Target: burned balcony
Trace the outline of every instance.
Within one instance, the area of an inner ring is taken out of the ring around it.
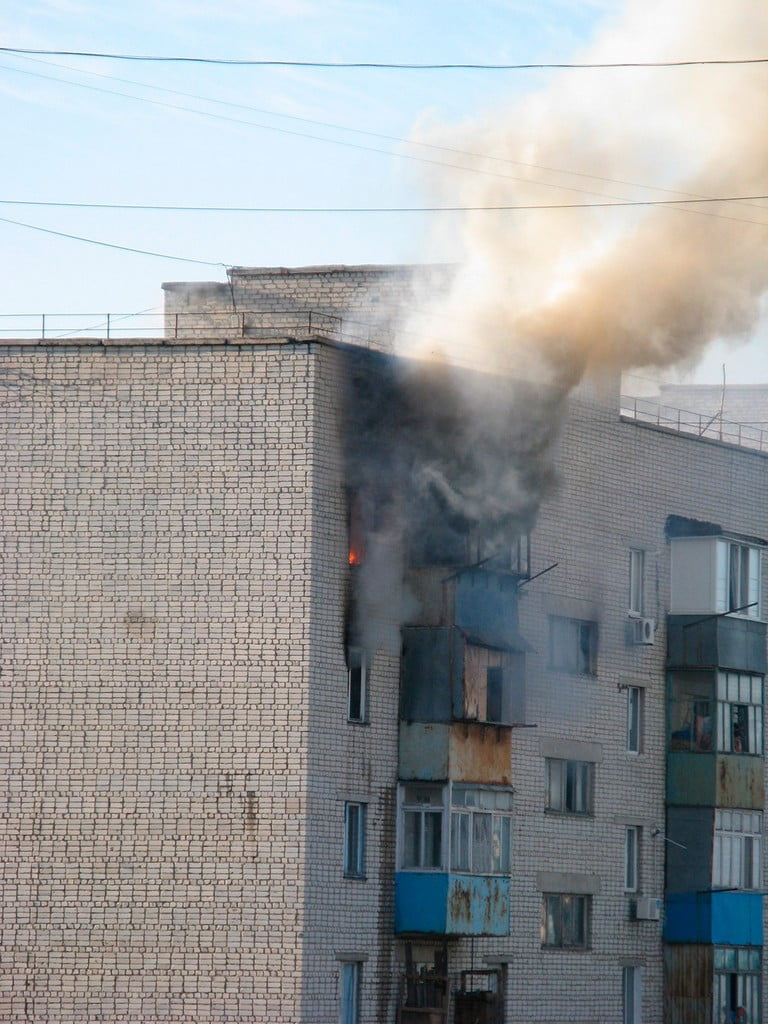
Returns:
[[[510,728],[523,720],[524,690],[524,654],[522,650],[482,641],[457,627],[406,627],[403,631],[402,679],[400,715],[400,778],[464,780],[492,784],[510,784]]]

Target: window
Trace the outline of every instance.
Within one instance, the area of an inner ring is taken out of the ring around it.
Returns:
[[[581,815],[589,815],[593,813],[593,787],[594,765],[590,762],[584,762],[555,759],[546,759],[547,793],[546,806],[547,810],[562,813]]]
[[[541,928],[541,945],[545,948],[558,948],[587,949],[589,945],[589,934],[591,907],[591,897],[586,895],[564,894],[545,894],[543,898]]]
[[[758,1024],[761,1020],[760,980],[761,964],[760,950],[753,948],[741,948],[715,947],[714,951],[713,1022],[717,1024]]]
[[[553,616],[550,620],[550,667],[557,670],[571,673],[592,675],[596,674],[597,638],[597,624],[592,621]]]
[[[451,830],[451,869],[479,875],[506,874],[510,873],[510,857],[512,794],[507,790],[477,789],[455,785],[452,789]]]
[[[401,866],[405,869],[438,870],[443,867],[442,846],[443,816],[443,791],[441,787],[410,784],[403,787],[401,813],[402,830],[401,828]]]
[[[762,814],[756,811],[738,810],[716,810],[713,858],[713,885],[731,889],[756,889],[761,887],[761,850]]]
[[[625,830],[624,880],[624,892],[637,892],[639,888],[640,847],[641,829],[637,826],[627,826]]]
[[[365,871],[365,835],[366,807],[365,803],[347,802],[345,808],[344,874],[348,877],[363,878]]]
[[[641,616],[644,614],[644,573],[645,551],[637,549],[631,549],[629,553],[629,613]]]
[[[730,612],[738,616],[756,619],[761,617],[760,601],[761,581],[761,551],[759,547],[728,539],[722,536],[686,536],[671,539],[671,591],[670,610],[672,614],[701,614]]]
[[[763,746],[763,713],[762,709],[763,699],[762,677],[745,673],[729,672],[718,672],[717,677],[718,740],[717,749],[724,752],[762,754]]]
[[[720,671],[716,673],[708,672],[679,672],[670,675],[670,749],[701,752],[716,750],[723,753],[761,755],[763,751],[763,676],[746,673]]]
[[[638,966],[624,966],[622,970],[622,1024],[642,1024],[642,968]]]
[[[341,973],[341,995],[340,1024],[359,1024],[360,1016],[360,989],[362,969],[362,962],[350,961],[342,964]]]
[[[725,599],[725,611],[736,611],[740,614],[748,617],[759,618],[760,567],[760,549],[737,543],[721,541],[718,545],[718,581],[721,593],[720,597]]]
[[[367,675],[367,667],[365,653],[361,648],[348,648],[347,656],[348,694],[348,721],[361,723],[367,721],[368,710]]]
[[[627,724],[626,741],[628,753],[639,754],[642,748],[643,713],[643,701],[644,697],[643,688],[630,686],[627,689]]]

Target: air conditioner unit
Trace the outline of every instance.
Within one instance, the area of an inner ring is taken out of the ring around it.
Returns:
[[[661,912],[661,899],[650,897],[638,897],[634,902],[633,909],[633,918],[636,920],[647,920],[656,921],[660,920]]]
[[[650,618],[635,618],[630,621],[630,635],[632,643],[638,645],[653,645],[655,637],[655,620]]]

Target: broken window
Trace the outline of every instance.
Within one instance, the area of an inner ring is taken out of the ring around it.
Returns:
[[[515,714],[521,710],[513,706],[515,702],[512,687],[516,685],[518,702],[522,673],[520,657],[509,651],[467,643],[465,650],[464,673],[464,698],[463,717],[468,720],[500,724],[512,724]]]
[[[560,671],[576,674],[595,675],[597,658],[597,623],[590,620],[583,620],[558,616],[551,616],[549,621],[550,627],[550,668]]]

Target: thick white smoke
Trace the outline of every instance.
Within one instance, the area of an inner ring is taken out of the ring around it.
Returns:
[[[460,266],[452,292],[410,323],[404,337],[420,339],[404,347],[413,353],[434,350],[436,338],[448,357],[540,379],[567,392],[589,367],[664,366],[695,358],[714,338],[748,336],[759,316],[759,301],[768,286],[768,202],[695,206],[468,213],[457,229],[461,248]],[[430,195],[441,205],[491,206],[753,195],[768,194],[768,64],[655,69],[575,70],[559,72],[543,91],[479,121],[457,127],[419,126],[420,139],[429,127],[429,141],[495,158],[474,163],[483,173],[431,170]],[[579,62],[706,60],[755,57],[768,53],[768,5],[745,0],[701,4],[701,0],[637,0],[606,25],[590,50],[572,57]],[[447,214],[436,225],[433,256],[444,250]]]

